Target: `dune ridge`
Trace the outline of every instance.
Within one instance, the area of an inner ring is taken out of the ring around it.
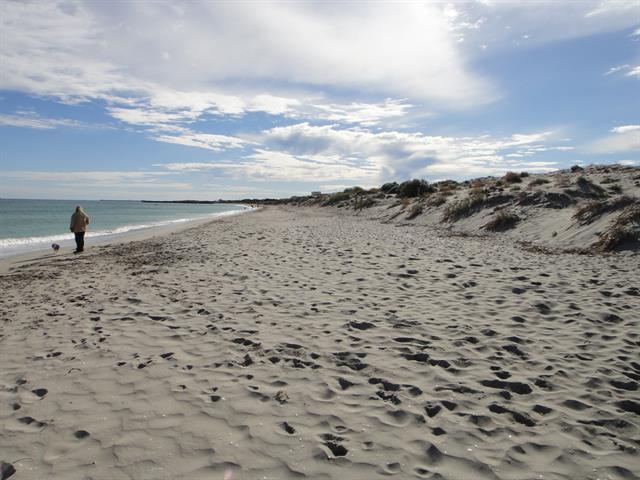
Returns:
[[[509,172],[502,177],[486,177],[460,182],[445,180],[430,184],[423,180],[415,179],[401,183],[393,182],[367,190],[357,187],[349,188],[341,192],[274,200],[251,200],[258,203],[329,207],[353,211],[385,223],[427,226],[457,234],[495,237],[504,236],[528,248],[550,253],[565,253],[598,254],[612,252],[640,250],[640,168],[626,165],[594,165],[586,167],[575,166],[570,169],[541,174],[530,174],[526,172]]]

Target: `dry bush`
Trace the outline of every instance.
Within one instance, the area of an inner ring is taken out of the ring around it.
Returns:
[[[446,180],[438,182],[432,186],[437,187],[439,193],[440,192],[452,192],[458,189],[459,185],[460,185],[457,181],[451,180]]]
[[[380,190],[388,194],[394,194],[398,192],[399,184],[396,182],[391,182],[383,184],[380,188]]]
[[[506,183],[520,183],[522,180],[520,174],[513,172],[510,171],[505,174],[502,179]]]
[[[439,193],[443,195],[450,195],[457,189],[457,185],[447,184],[440,185],[438,192]]]
[[[461,199],[453,202],[449,204],[444,213],[442,220],[445,221],[455,221],[465,216],[469,215],[482,206],[486,199],[486,193],[481,190],[473,190],[467,198]]]
[[[602,196],[606,195],[605,190],[600,186],[583,176],[579,176],[576,181],[576,185],[583,191],[595,195]]]
[[[623,196],[611,201],[592,201],[581,205],[576,211],[573,216],[582,225],[586,225],[592,223],[597,218],[606,212],[610,212],[618,210],[632,204],[640,204],[636,198],[627,196]]]
[[[424,180],[420,179],[413,179],[402,183],[398,186],[398,196],[403,197],[416,197],[421,196],[433,191],[433,187],[429,186],[428,182]]]
[[[495,215],[488,223],[483,226],[486,230],[495,231],[503,231],[514,227],[516,223],[520,221],[520,217],[518,215],[502,210]]]
[[[477,190],[483,188],[485,184],[484,183],[482,180],[472,180],[470,184],[471,189]]]
[[[432,206],[436,207],[446,203],[446,196],[450,195],[452,193],[450,192],[440,192],[440,193],[433,195],[429,196],[426,201],[426,205],[430,207]]]
[[[411,198],[407,197],[401,199],[401,204],[403,209],[406,209],[411,203]]]
[[[604,212],[604,202],[595,201],[585,203],[579,207],[576,211],[573,216],[574,219],[577,219],[580,224],[588,224],[590,223]]]
[[[406,219],[410,220],[415,218],[423,213],[424,209],[422,204],[420,203],[415,203],[409,211],[407,217],[406,215]]]
[[[370,208],[376,205],[377,203],[375,199],[371,197],[365,197],[362,202],[361,206],[363,207],[361,208]]]
[[[548,180],[544,178],[539,178],[532,180],[528,185],[528,187],[533,187],[538,186],[549,183],[549,180]]]
[[[615,183],[619,182],[619,179],[615,179],[611,177],[605,177],[601,182],[601,184],[608,184]]]
[[[613,250],[627,242],[632,242],[636,243],[640,241],[640,204],[636,203],[625,208],[613,224],[604,232],[600,235],[600,239],[592,245],[592,249],[599,252],[605,252]]]
[[[330,195],[323,204],[323,206],[331,206],[335,205],[344,201],[348,201],[351,197],[350,193],[348,192],[341,192]]]

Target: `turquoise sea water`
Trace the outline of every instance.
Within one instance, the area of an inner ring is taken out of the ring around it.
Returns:
[[[76,205],[81,205],[89,216],[91,221],[86,237],[87,241],[95,237],[105,237],[121,235],[131,231],[182,223],[193,220],[232,214],[248,208],[244,206],[228,204],[167,204],[145,203],[134,201],[91,201],[0,199],[0,258],[32,250],[47,248],[54,242],[63,245],[72,244],[73,237],[69,229],[69,222]]]

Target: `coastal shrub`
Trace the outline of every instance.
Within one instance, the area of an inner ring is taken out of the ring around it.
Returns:
[[[328,196],[328,197],[323,204],[323,206],[331,206],[335,205],[344,201],[348,201],[351,197],[350,193],[346,192],[340,192],[333,194]]]
[[[436,186],[439,192],[451,192],[457,190],[457,189],[459,185],[457,181],[451,180],[446,180],[439,182],[433,186]]]
[[[364,190],[363,188],[358,186],[353,186],[355,187],[350,187],[345,189],[342,193],[355,194],[364,192]]]
[[[377,203],[375,199],[371,197],[365,197],[362,202],[361,206],[363,207],[361,208],[370,208],[376,205]]]
[[[519,173],[509,171],[504,175],[503,179],[505,183],[519,183],[522,181]]]
[[[607,188],[609,192],[616,194],[621,194],[623,191],[622,187],[620,185],[614,184],[615,185],[611,185]]]
[[[584,168],[578,165],[573,165],[570,169],[570,171],[574,173],[584,171]]]
[[[470,186],[472,189],[476,190],[481,189],[483,188],[485,184],[482,180],[478,179],[471,181]]]
[[[575,199],[571,196],[565,193],[551,192],[538,190],[533,192],[521,192],[518,196],[517,201],[518,205],[537,205],[546,208],[560,209],[565,208],[575,203]]]
[[[538,186],[549,183],[549,180],[548,180],[544,178],[538,178],[533,180],[527,185],[530,187]]]
[[[611,177],[605,177],[601,182],[601,184],[608,184],[615,183],[619,182],[619,179],[615,179]]]
[[[573,216],[580,224],[584,225],[592,223],[598,217],[605,213],[619,210],[633,204],[640,205],[640,203],[636,198],[628,196],[623,196],[611,201],[593,201],[582,204],[576,211]]]
[[[524,172],[520,172],[520,177],[523,178],[529,177],[529,173],[525,171]]]
[[[469,197],[457,200],[450,203],[446,209],[443,216],[443,221],[454,221],[460,218],[465,215],[470,211],[471,207],[471,202]]]
[[[423,213],[424,209],[422,204],[421,203],[417,203],[413,205],[409,211],[407,216],[406,219],[410,220],[415,218]]]
[[[600,186],[594,183],[585,177],[581,176],[576,179],[576,184],[582,193],[589,195],[589,196],[602,197],[607,195],[605,190]]]
[[[488,223],[483,226],[486,230],[493,231],[503,231],[514,227],[516,223],[520,221],[520,217],[518,215],[502,210],[495,215]]]
[[[510,187],[510,191],[515,192],[520,191],[521,189],[521,187],[517,185]]]
[[[612,225],[604,232],[600,235],[600,239],[592,245],[592,249],[599,252],[605,252],[613,250],[625,243],[630,242],[634,243],[635,248],[640,240],[640,204],[636,204],[627,206]]]
[[[486,193],[481,190],[471,191],[468,197],[451,202],[446,209],[443,216],[443,221],[455,221],[465,216],[469,215],[483,204],[486,199]]]
[[[446,203],[446,196],[451,195],[451,192],[439,192],[439,193],[429,196],[426,201],[426,206],[439,206],[445,203]]]
[[[399,184],[396,182],[391,182],[383,184],[380,188],[380,190],[388,194],[393,194],[398,193]]]
[[[428,193],[433,190],[425,180],[421,179],[414,179],[404,182],[399,185],[398,192],[399,197],[407,197],[412,198],[420,196]]]

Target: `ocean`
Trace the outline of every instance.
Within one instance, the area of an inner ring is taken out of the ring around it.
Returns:
[[[0,199],[0,258],[50,247],[53,242],[63,246],[74,245],[73,236],[69,229],[70,218],[77,205],[81,205],[91,220],[85,240],[89,246],[91,238],[100,237],[101,241],[116,237],[132,231],[183,223],[193,220],[217,217],[237,213],[249,207],[230,204],[188,204],[166,203],[145,203],[137,201],[96,201],[50,200]]]

